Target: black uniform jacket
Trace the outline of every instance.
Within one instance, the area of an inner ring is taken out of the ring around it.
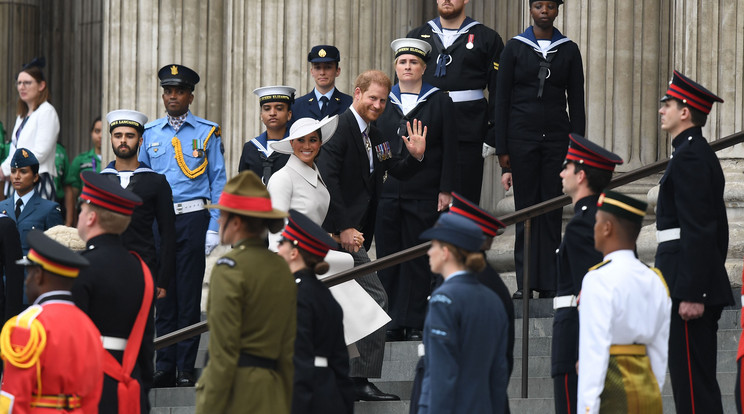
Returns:
[[[349,363],[343,328],[343,311],[327,287],[307,268],[294,273],[297,284],[297,335],[295,340],[294,367],[294,384],[292,404],[292,413],[300,414],[311,413],[323,414],[328,413],[352,413],[354,400],[353,386],[349,377]],[[316,357],[327,358],[327,367],[316,366]]]
[[[496,293],[504,305],[508,319],[508,324],[507,359],[508,370],[510,376],[513,370],[513,351],[515,340],[515,329],[514,324],[515,316],[514,307],[511,294],[498,273],[487,261],[485,269],[476,275],[477,280]]]
[[[87,248],[82,254],[90,263],[89,267],[82,269],[73,286],[72,293],[75,304],[89,316],[103,336],[122,338],[128,338],[130,334],[142,302],[144,291],[144,275],[139,260],[124,247],[119,236],[111,234],[104,234],[89,239],[86,244]],[[152,383],[154,355],[154,327],[153,306],[148,317],[138,357],[131,376],[140,382],[141,388],[140,404],[143,412],[149,412],[148,394]],[[117,388],[119,383],[105,375],[103,392],[99,408],[99,412],[114,413],[118,410]],[[123,351],[109,351],[121,363]]]
[[[175,252],[176,245],[175,228],[175,215],[171,188],[164,175],[157,173],[149,168],[146,164],[140,163],[139,167],[134,171],[126,188],[139,196],[143,200],[143,204],[134,209],[131,222],[127,229],[121,236],[122,242],[127,249],[137,252],[147,264],[151,271],[157,286],[161,288],[167,288],[170,278],[174,276],[176,263]],[[114,167],[115,162],[111,162],[101,173],[119,184],[118,172]],[[156,247],[153,236],[153,223],[157,219],[160,244]]]
[[[285,166],[290,155],[277,152],[273,152],[268,157],[266,154],[268,147],[267,133],[263,132],[262,134],[252,140],[245,143],[242,152],[239,162],[238,171],[251,170],[261,178],[263,183],[267,184],[271,175]],[[267,177],[264,173],[266,170],[271,170]],[[288,127],[285,137],[288,135],[289,129]]]
[[[409,155],[408,151],[401,138],[407,134],[406,123],[415,119],[427,127],[426,146],[425,156],[417,173],[408,180],[402,181],[390,176],[385,180],[382,193],[382,197],[410,199],[437,199],[439,193],[456,191],[456,167],[458,150],[456,124],[451,115],[454,108],[452,101],[445,93],[430,85],[424,84],[419,95],[417,106],[404,116],[400,106],[400,90],[398,85],[394,86],[384,111],[375,124],[382,134],[390,143],[394,159],[399,160]]]
[[[302,118],[312,118],[318,120],[322,119],[320,108],[314,90],[307,94],[297,98],[291,108],[292,112],[292,118],[290,123]],[[342,93],[336,87],[327,105],[327,116],[331,116],[341,114],[351,105],[353,98],[349,95]]]
[[[583,136],[585,131],[584,82],[582,59],[577,45],[554,28],[553,45],[548,54],[555,54],[550,63],[549,74],[545,80],[542,98],[537,98],[540,82],[538,76],[541,64],[547,61],[534,47],[514,38],[508,41],[501,55],[497,91],[495,97],[495,145],[497,154],[509,154],[508,147],[512,139],[537,141],[542,140],[565,140],[568,144],[568,134],[572,132]],[[519,37],[534,40],[531,27]]]
[[[0,283],[0,320],[4,322],[11,317],[16,315],[22,311],[24,272],[24,268],[14,262],[22,258],[23,254],[21,246],[20,236],[15,223],[12,219],[3,214],[0,214],[0,272],[0,276],[4,276],[4,283]]]
[[[372,147],[374,171],[369,173],[369,160],[360,129],[352,109],[350,108],[339,117],[339,122],[333,137],[322,147],[317,163],[331,197],[328,214],[323,224],[324,229],[332,233],[338,233],[349,228],[355,228],[364,234],[365,248],[369,249],[373,237],[377,203],[382,187],[382,183],[385,172],[400,179],[407,179],[417,172],[421,163],[409,156],[399,160],[392,160],[392,154],[385,147],[390,148],[389,138],[382,136],[376,127],[371,125],[369,135]]]
[[[657,230],[680,228],[680,239],[662,243],[657,247],[656,264],[666,279],[672,299],[702,303],[708,306],[734,304],[732,291],[725,266],[728,247],[728,224],[723,196],[725,181],[720,162],[702,134],[701,128],[694,127],[684,131],[672,140],[673,155],[661,180],[656,213]]]
[[[593,230],[599,195],[590,195],[577,201],[574,206],[574,216],[567,225],[562,241],[557,252],[557,296],[579,295],[583,278],[591,267],[601,262],[603,258],[602,254],[594,248],[594,235]],[[579,317],[576,307],[557,309],[555,313],[553,327],[551,369],[551,375],[554,376],[575,370],[575,364],[578,359]]]
[[[461,29],[473,24],[446,49],[442,49],[442,43],[431,24],[441,30],[438,17],[409,32],[407,37],[423,40],[432,45],[432,52],[423,77],[424,81],[444,91],[473,90],[487,89],[490,97],[496,96],[497,76],[499,72],[500,55],[504,47],[503,41],[496,31],[470,18],[466,18]],[[485,99],[455,103],[457,114],[457,126],[460,139],[472,142],[480,142],[484,139],[488,125],[493,123],[493,99],[492,97],[490,106]],[[451,61],[446,67],[445,76],[435,76],[439,51],[451,57]],[[466,47],[472,35],[472,48]]]

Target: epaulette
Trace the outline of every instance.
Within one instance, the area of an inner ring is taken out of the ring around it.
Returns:
[[[204,119],[196,116],[192,114],[192,116],[194,119],[196,121],[200,123],[205,124],[211,126],[217,127],[218,131],[219,129],[219,124],[218,124],[215,122]]]
[[[17,326],[23,327],[28,329],[31,325],[34,320],[40,315],[43,310],[43,307],[39,305],[32,305],[18,315],[11,319],[15,320],[14,324]]]
[[[661,270],[655,267],[649,266],[647,265],[652,271],[658,275],[664,286],[666,290],[668,298],[670,296],[670,292],[668,286],[662,273]]]
[[[430,302],[431,303],[435,303],[440,302],[448,305],[452,303],[452,301],[448,296],[441,294],[436,294],[431,297]]]
[[[145,130],[152,128],[152,127],[161,126],[167,123],[167,117],[163,117],[152,121],[146,124],[145,126]]]
[[[612,261],[610,260],[606,260],[593,266],[588,269],[590,271],[592,271],[600,268],[606,265]]]
[[[219,259],[218,259],[215,264],[218,265],[226,265],[231,268],[235,267],[236,263],[234,260],[227,257],[223,257]]]

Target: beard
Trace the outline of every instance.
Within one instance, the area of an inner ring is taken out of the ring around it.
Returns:
[[[117,147],[112,146],[112,149],[116,157],[124,159],[128,159],[132,158],[137,155],[136,151],[135,151],[128,147],[126,147],[127,149],[123,151]]]
[[[453,9],[451,11],[449,10],[445,10],[440,6],[438,6],[438,12],[441,18],[448,19],[455,18],[459,16],[463,13],[464,8],[464,4],[460,5],[459,9],[455,4],[452,4]]]

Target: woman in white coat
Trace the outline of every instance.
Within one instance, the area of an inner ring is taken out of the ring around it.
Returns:
[[[287,137],[279,141],[270,144],[272,149],[277,152],[291,155],[285,166],[271,176],[267,186],[271,196],[273,207],[285,211],[292,209],[299,211],[305,215],[318,225],[322,224],[328,210],[330,199],[330,195],[317,167],[314,162],[320,151],[321,145],[329,140],[333,135],[338,123],[338,117],[334,116],[319,121],[311,118],[303,118],[294,122]],[[270,247],[275,247],[274,243],[270,243]]]
[[[17,116],[11,139],[11,144],[9,154],[14,154],[17,148],[27,148],[35,155],[39,162],[39,180],[35,188],[42,198],[54,201],[56,191],[53,179],[56,175],[55,160],[56,143],[60,128],[59,120],[56,110],[48,101],[50,96],[49,89],[42,71],[45,63],[44,58],[39,58],[24,66],[18,75],[16,84],[19,96],[17,108]],[[13,187],[9,183],[11,157],[7,157],[2,164],[0,170],[0,182],[5,183],[5,195],[10,198],[13,194]]]
[[[273,207],[283,211],[295,210],[305,215],[316,224],[321,225],[326,217],[330,202],[330,195],[317,167],[314,162],[320,151],[322,145],[332,138],[338,123],[338,116],[324,118],[320,121],[310,118],[301,118],[292,124],[289,135],[284,139],[270,144],[274,151],[291,155],[284,167],[273,174],[269,180],[267,187],[270,193]],[[354,280],[332,287],[331,292],[344,311],[344,333],[347,346],[375,331],[390,321],[389,317],[364,289]],[[353,259],[348,253],[331,250],[325,258],[331,268],[324,277],[353,267]],[[281,238],[279,233],[269,235],[269,248],[276,251]],[[365,240],[360,235],[356,242],[360,247]],[[355,347],[349,353],[356,353]]]

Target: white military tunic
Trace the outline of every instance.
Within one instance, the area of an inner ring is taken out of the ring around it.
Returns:
[[[587,273],[583,280],[579,303],[580,330],[579,351],[578,400],[578,413],[598,413],[600,406],[600,396],[603,390],[610,356],[610,345],[646,344],[646,351],[660,390],[663,388],[667,364],[671,302],[665,282],[653,271],[636,258],[632,250],[618,250],[604,257],[606,263]]]

